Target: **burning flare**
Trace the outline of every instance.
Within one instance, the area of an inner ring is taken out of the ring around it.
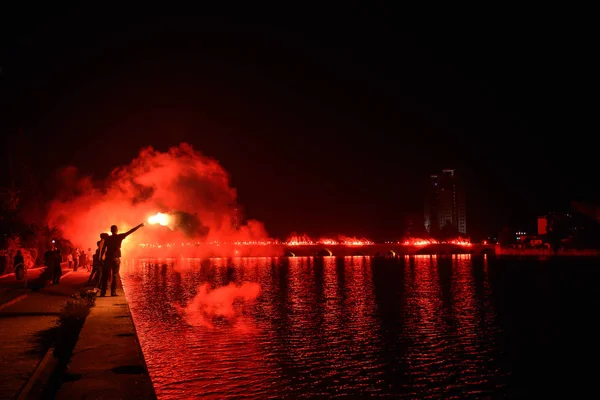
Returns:
[[[128,164],[117,167],[105,179],[96,180],[89,176],[82,176],[75,167],[67,167],[58,172],[53,183],[56,195],[47,208],[46,224],[60,229],[60,237],[70,240],[74,246],[82,248],[94,247],[99,235],[112,225],[116,225],[123,232],[143,221],[155,224],[155,229],[147,229],[127,239],[123,244],[123,248],[128,257],[136,255],[129,250],[137,249],[139,243],[178,243],[190,241],[262,241],[269,238],[261,222],[251,220],[236,224],[232,221],[233,210],[237,205],[237,192],[230,184],[229,175],[216,160],[206,157],[184,142],[163,152],[150,148],[142,149],[137,157]],[[197,256],[196,250],[187,252]],[[163,225],[171,229],[159,229]]]
[[[462,246],[471,246],[471,242],[467,239],[459,237],[451,240],[442,241],[438,241],[434,239],[426,239],[412,238],[403,242],[404,245],[413,246],[423,246],[435,244],[450,244]]]
[[[159,224],[163,226],[167,226],[169,224],[170,220],[169,216],[168,214],[160,213],[160,212],[155,215],[149,217],[147,222],[152,225],[155,224]]]
[[[305,234],[303,235],[297,235],[294,233],[285,241],[280,244],[291,246],[325,245],[334,246],[340,245],[345,246],[358,246],[371,245],[375,243],[367,239],[359,239],[355,237],[338,236],[337,239],[327,237],[314,240]]]

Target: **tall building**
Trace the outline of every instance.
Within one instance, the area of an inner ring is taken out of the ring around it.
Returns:
[[[444,169],[441,174],[431,175],[427,191],[425,202],[425,228],[431,235],[441,231],[447,226],[452,228],[462,235],[466,235],[466,206],[465,191],[461,181],[453,169]]]

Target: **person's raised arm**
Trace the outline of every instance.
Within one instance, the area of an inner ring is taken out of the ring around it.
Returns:
[[[146,225],[146,223],[144,222],[142,223],[128,231],[122,234],[123,239],[140,228]]]

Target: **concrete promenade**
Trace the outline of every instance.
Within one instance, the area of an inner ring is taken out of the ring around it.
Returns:
[[[39,364],[53,344],[57,324],[60,313],[68,297],[84,289],[88,274],[82,270],[74,273],[69,270],[63,270],[63,277],[59,285],[50,285],[38,291],[33,291],[24,288],[24,283],[15,281],[14,274],[0,278],[0,343],[0,370],[2,374],[0,381],[0,399],[11,399],[16,398],[35,372]],[[28,272],[29,279],[39,276],[41,270]]]
[[[596,257],[600,256],[600,251],[593,249],[561,249],[555,254],[552,249],[530,249],[526,248],[522,249],[504,248],[498,247],[495,254],[502,256],[504,255],[509,256],[543,256],[547,257],[551,256],[580,257]]]
[[[17,282],[13,273],[0,278],[0,369],[2,376],[0,383],[0,399],[39,399],[57,363],[52,351],[57,339],[57,328],[60,314],[69,296],[85,290],[89,273],[82,268],[75,272],[63,268],[63,277],[58,285],[49,285],[39,290],[30,290],[43,270],[28,270],[28,289],[22,280]],[[95,305],[86,319],[69,363],[66,379],[60,388],[56,398],[65,399],[155,399],[154,390],[147,372],[127,303],[119,287],[119,297],[97,298]]]
[[[114,400],[155,399],[156,397],[144,360],[135,330],[127,302],[120,287],[117,292],[119,297],[97,297],[95,305],[86,319],[73,353],[68,369],[70,380],[62,385],[56,399],[109,399]]]
[[[27,280],[17,281],[14,273],[6,274],[0,276],[0,309],[5,308],[12,304],[25,298],[30,291],[32,283],[41,275],[43,268],[36,268],[32,269],[29,269],[27,273]],[[71,270],[63,268],[63,274],[66,273]]]

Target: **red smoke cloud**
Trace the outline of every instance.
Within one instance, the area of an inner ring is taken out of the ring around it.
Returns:
[[[233,303],[237,301],[242,302],[254,300],[260,295],[260,285],[257,283],[246,282],[238,286],[232,283],[226,286],[220,287],[210,291],[208,289],[208,284],[204,284],[199,287],[196,295],[188,305],[184,308],[179,308],[188,324],[195,326],[213,327],[212,320],[216,317],[226,317],[233,322],[238,317]]]
[[[149,216],[158,212],[176,213],[174,217],[175,226],[167,227],[156,225],[144,227],[124,241],[124,250],[132,251],[138,243],[162,243],[188,241],[192,238],[204,241],[241,241],[264,240],[268,236],[262,224],[251,220],[245,226],[235,227],[232,221],[233,211],[236,207],[236,190],[230,186],[229,176],[216,160],[204,156],[187,144],[182,144],[162,153],[150,147],[141,150],[138,156],[128,165],[116,168],[104,182],[96,183],[89,177],[80,176],[75,166],[66,168],[60,172],[60,193],[51,204],[47,218],[48,225],[60,228],[64,237],[78,247],[94,248],[101,232],[108,232],[111,225],[116,224],[121,233],[146,220]]]

